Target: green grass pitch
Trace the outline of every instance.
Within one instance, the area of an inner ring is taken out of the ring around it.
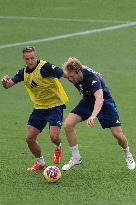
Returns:
[[[135,126],[136,120],[136,97],[135,93],[136,87],[136,26],[126,26],[123,28],[106,31],[103,29],[127,23],[129,25],[136,20],[135,10],[136,4],[135,0],[45,0],[36,1],[28,0],[0,0],[0,78],[7,73],[10,76],[14,75],[24,64],[21,55],[21,50],[28,43],[36,47],[39,57],[49,61],[60,67],[68,57],[74,56],[80,59],[82,64],[85,64],[104,74],[104,78],[116,102],[122,123],[123,130],[128,139],[130,148],[136,160],[136,130]],[[25,169],[34,162],[34,158],[29,151],[25,142],[25,135],[27,119],[32,110],[32,105],[22,83],[20,83],[12,89],[4,90],[0,85],[0,205],[40,205],[44,204],[51,205],[114,205],[136,205],[136,171],[128,171],[125,161],[123,153],[116,141],[111,135],[110,130],[102,130],[97,121],[94,128],[88,128],[85,122],[77,126],[78,142],[81,154],[83,158],[83,164],[73,167],[69,172],[62,172],[62,178],[56,184],[48,184],[44,180],[41,172],[28,173]],[[48,127],[46,127],[43,133],[39,136],[38,140],[42,147],[44,157],[48,165],[52,165],[53,146],[50,141],[48,134]],[[67,115],[80,98],[74,87],[62,78],[62,82],[70,98],[64,117]],[[59,169],[71,156],[63,127],[61,133],[63,148],[63,157]],[[89,34],[84,33],[89,30]],[[71,37],[66,36],[71,33]],[[44,39],[41,43],[39,39]],[[57,36],[58,39],[52,38]]]

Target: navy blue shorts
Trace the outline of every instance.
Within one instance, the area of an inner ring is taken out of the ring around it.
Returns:
[[[121,121],[120,123],[119,117],[115,103],[113,99],[109,99],[105,101],[97,117],[103,129],[117,126],[121,126]],[[82,119],[82,121],[84,121],[88,119],[91,116],[93,109],[90,103],[87,101],[83,99],[79,102],[79,104],[70,112],[79,115]]]
[[[62,126],[63,116],[63,109],[66,109],[66,106],[64,105],[60,105],[62,106],[57,106],[52,108],[46,109],[34,109],[30,116],[27,124],[32,126],[36,128],[42,132],[42,131],[48,122],[49,124],[49,126],[56,126],[60,127]]]

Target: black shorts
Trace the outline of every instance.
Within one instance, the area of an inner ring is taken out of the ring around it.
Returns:
[[[117,126],[121,126],[121,121],[120,123],[119,117],[115,103],[113,99],[109,99],[105,101],[97,117],[103,129]],[[88,119],[91,115],[93,110],[92,106],[89,102],[84,99],[82,99],[79,103],[71,112],[72,113],[79,115],[82,119],[82,121],[84,121]]]
[[[42,132],[42,131],[48,122],[49,124],[49,126],[56,126],[60,127],[62,126],[63,116],[63,109],[66,109],[66,106],[64,105],[60,105],[62,106],[57,106],[52,108],[46,109],[34,109],[30,116],[27,124],[32,126],[36,128]]]

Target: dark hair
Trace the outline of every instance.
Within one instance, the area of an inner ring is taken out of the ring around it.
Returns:
[[[34,47],[32,46],[28,46],[24,48],[23,48],[22,52],[24,55],[25,52],[29,52],[36,51]]]

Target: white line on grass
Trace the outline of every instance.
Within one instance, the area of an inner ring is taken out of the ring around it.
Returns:
[[[57,36],[46,38],[34,40],[23,42],[14,43],[10,44],[2,45],[1,44],[0,49],[14,47],[23,45],[27,45],[37,43],[52,41],[57,40],[68,38],[79,36],[89,35],[91,34],[103,32],[115,30],[128,27],[132,26],[136,26],[136,22],[132,22],[130,23],[117,25],[103,28],[96,29],[84,31],[82,32],[71,33]]]
[[[0,16],[0,19],[4,19],[15,20],[34,20],[49,21],[66,21],[70,22],[68,21],[73,22],[93,22],[98,23],[96,22],[101,23],[130,23],[135,21],[124,21],[114,20],[94,19],[78,19],[62,18],[52,18],[36,17],[20,16]]]

